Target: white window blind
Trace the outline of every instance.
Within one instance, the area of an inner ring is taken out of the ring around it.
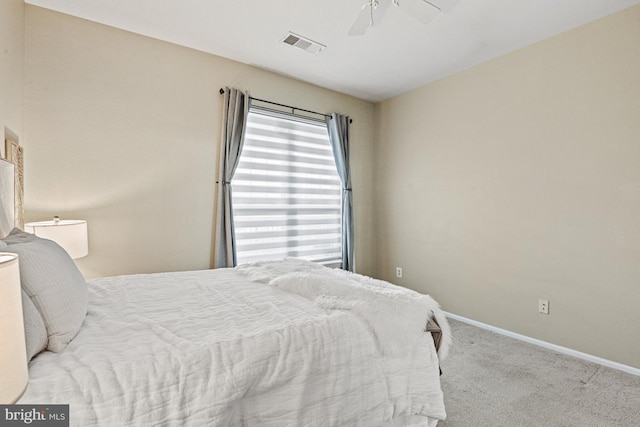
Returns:
[[[297,257],[331,266],[341,266],[341,183],[337,172],[325,123],[264,111],[253,106],[249,113],[244,143],[239,163],[232,181],[233,206],[238,264],[287,257]]]

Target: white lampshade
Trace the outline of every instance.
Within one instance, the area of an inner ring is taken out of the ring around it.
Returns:
[[[81,258],[88,255],[88,243],[87,222],[83,220],[60,220],[56,217],[51,221],[46,221],[27,223],[25,225],[25,231],[32,233],[42,238],[52,240],[59,244],[74,259]]]
[[[22,304],[18,256],[10,253],[0,253],[0,392],[0,404],[11,404],[18,400],[26,388],[28,380],[28,370]]]

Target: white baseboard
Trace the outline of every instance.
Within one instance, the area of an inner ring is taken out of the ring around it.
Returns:
[[[445,312],[447,317],[484,329],[489,330],[516,339],[567,355],[598,364],[607,367],[622,371],[636,376],[640,376],[640,369],[581,352],[523,335],[490,325],[447,312]]]

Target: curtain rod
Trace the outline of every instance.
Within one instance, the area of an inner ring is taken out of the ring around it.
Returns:
[[[249,96],[250,100],[262,102],[269,104],[291,109],[293,114],[296,111],[301,111],[322,116],[327,117],[331,120],[331,115],[329,114],[321,113],[284,104],[274,102]],[[220,92],[221,96],[225,92],[223,88],[220,88]],[[354,121],[350,118],[349,122],[351,123]]]

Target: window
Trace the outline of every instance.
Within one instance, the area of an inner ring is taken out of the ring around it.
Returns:
[[[237,255],[238,264],[242,263],[288,257],[298,257],[330,266],[341,266],[341,182],[337,173],[326,125],[322,122],[300,117],[276,113],[252,107],[248,115],[245,139],[240,160],[232,182],[232,192]]]

